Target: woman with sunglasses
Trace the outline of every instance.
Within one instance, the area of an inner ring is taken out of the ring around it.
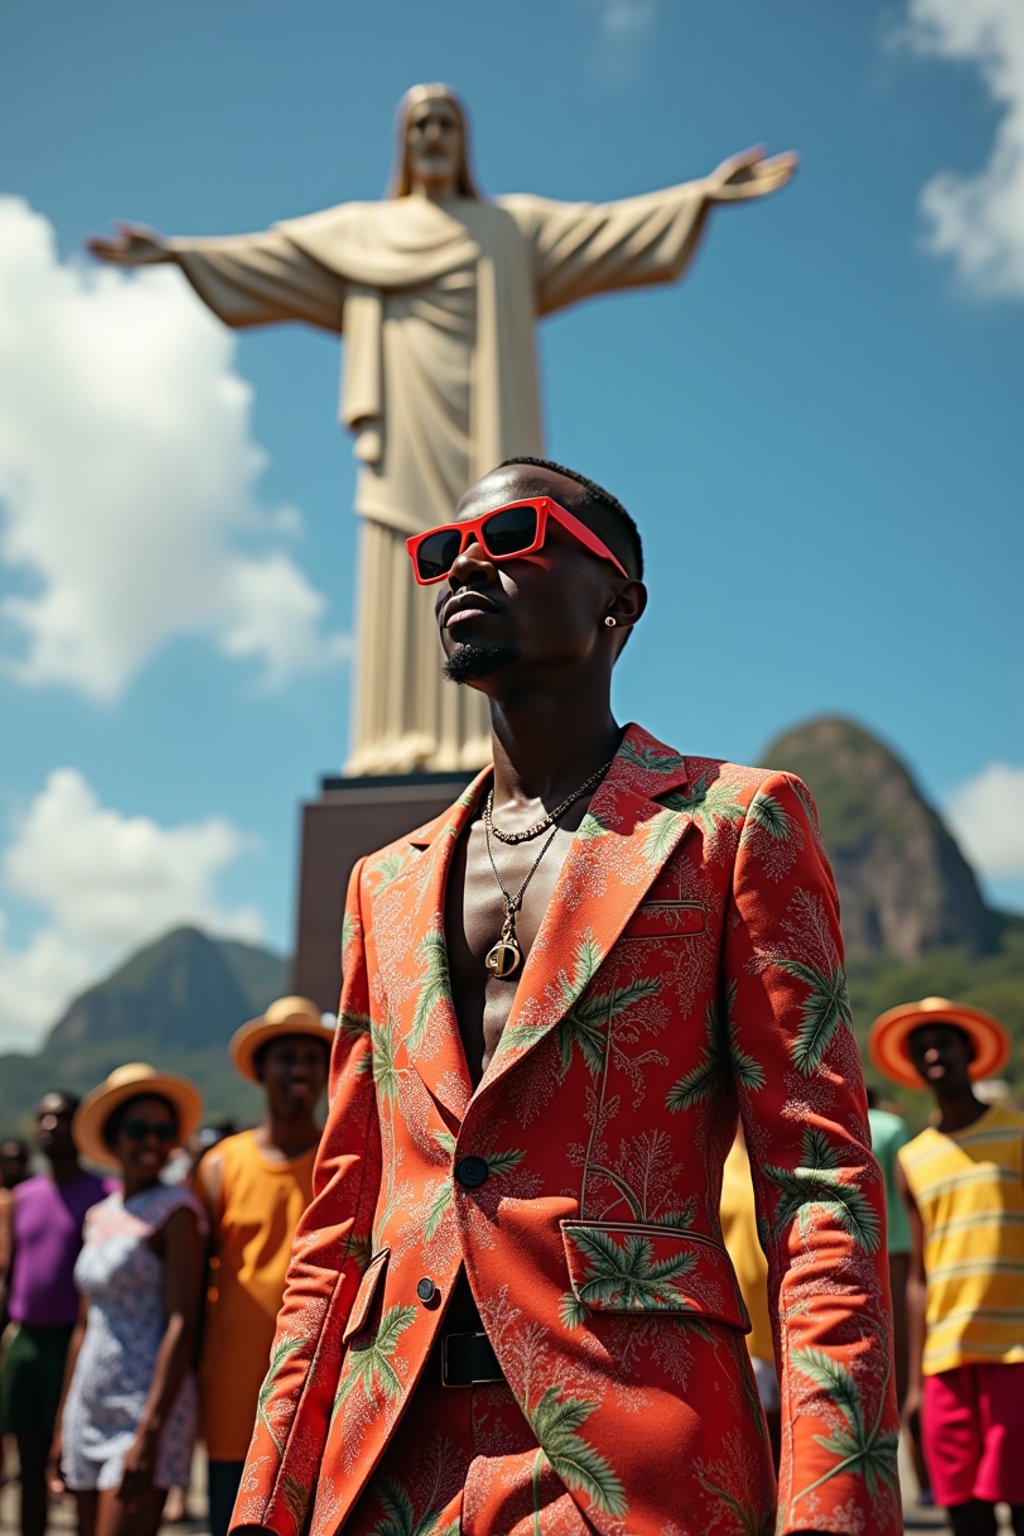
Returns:
[[[81,1536],[155,1536],[169,1487],[187,1486],[197,1419],[197,1396],[192,1364],[201,1300],[204,1257],[201,1210],[188,1188],[163,1184],[159,1178],[173,1148],[186,1142],[198,1127],[203,1107],[199,1092],[188,1079],[138,1063],[122,1066],[83,1100],[71,1129],[79,1152],[92,1163],[119,1168],[123,1187],[90,1210],[74,1278],[84,1301],[70,1348],[58,1432],[51,1454],[51,1487],[76,1493]]]

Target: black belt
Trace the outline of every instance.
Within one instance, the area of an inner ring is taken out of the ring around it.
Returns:
[[[440,1339],[441,1385],[446,1388],[460,1388],[501,1383],[505,1379],[498,1359],[485,1333],[447,1334]]]

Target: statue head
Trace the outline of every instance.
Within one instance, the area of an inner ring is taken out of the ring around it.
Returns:
[[[469,167],[468,154],[468,123],[463,105],[454,91],[444,84],[421,84],[410,87],[400,102],[396,120],[397,155],[389,195],[394,198],[406,196],[415,191],[422,191],[433,197],[459,196],[476,199],[479,195]]]

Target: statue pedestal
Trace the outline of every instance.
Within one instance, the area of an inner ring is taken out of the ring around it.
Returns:
[[[441,813],[460,795],[473,775],[462,773],[423,773],[419,774],[355,778],[324,778],[320,797],[302,806],[297,926],[292,975],[293,991],[314,1000],[325,1012],[336,1010],[340,991],[340,934],[349,874],[355,862]]]

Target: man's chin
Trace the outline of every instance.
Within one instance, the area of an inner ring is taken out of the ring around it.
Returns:
[[[521,658],[519,647],[511,642],[505,642],[486,645],[459,642],[446,658],[443,668],[443,674],[447,681],[458,684],[472,683],[492,676],[517,663]]]

